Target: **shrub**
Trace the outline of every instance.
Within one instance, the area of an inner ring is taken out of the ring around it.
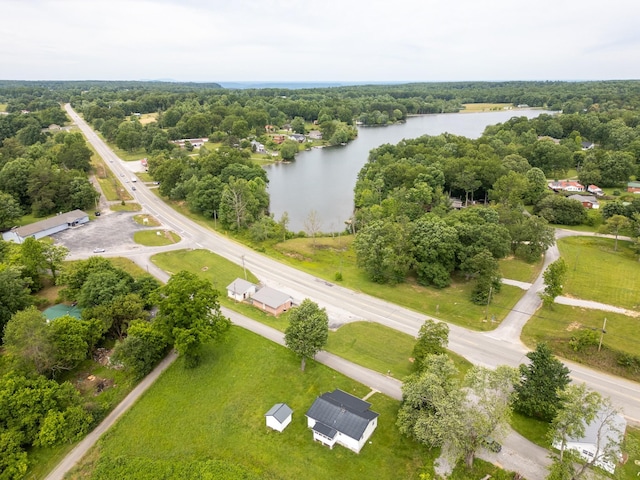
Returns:
[[[597,332],[593,330],[587,329],[582,329],[572,336],[569,342],[570,347],[576,352],[580,352],[590,346],[595,346],[599,344],[599,337]]]

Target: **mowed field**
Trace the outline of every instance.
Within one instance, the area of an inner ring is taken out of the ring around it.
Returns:
[[[136,469],[126,470],[126,466],[143,464],[157,475],[166,466],[188,462],[223,461],[229,469],[236,468],[246,472],[248,478],[279,479],[321,479],[329,472],[339,472],[342,479],[375,478],[379,479],[418,478],[420,472],[430,470],[436,450],[432,452],[399,434],[395,424],[399,402],[377,393],[369,398],[373,410],[380,414],[378,428],[359,455],[337,445],[333,450],[314,442],[304,414],[319,394],[339,388],[361,398],[369,393],[369,389],[320,364],[308,362],[306,372],[300,372],[300,359],[287,349],[238,327],[234,327],[220,344],[207,346],[202,364],[196,369],[186,370],[179,359],[119,422],[105,435],[72,478],[112,478],[114,465],[131,475]],[[264,413],[277,402],[285,402],[294,410],[292,423],[280,434],[265,427]],[[146,471],[128,478],[150,478]]]

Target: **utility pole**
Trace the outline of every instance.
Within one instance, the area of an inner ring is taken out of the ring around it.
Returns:
[[[486,306],[485,309],[485,317],[484,321],[487,322],[488,318],[488,310],[491,299],[492,291],[492,286],[491,284],[490,288]]]
[[[245,257],[243,254],[241,257],[242,261],[242,265],[244,273],[245,280],[247,280],[247,275],[245,265]]]
[[[607,319],[605,316],[604,320],[603,325],[601,332],[600,340],[599,341],[598,352],[600,352],[603,340],[603,337],[606,332],[605,327],[606,329],[606,325]]]

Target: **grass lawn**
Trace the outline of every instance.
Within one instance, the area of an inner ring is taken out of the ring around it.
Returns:
[[[510,425],[518,433],[534,443],[544,448],[552,448],[547,436],[550,424],[546,422],[527,417],[523,415],[514,412],[511,417]]]
[[[130,212],[143,210],[140,204],[136,203],[125,203],[124,205],[120,204],[114,204],[109,207],[113,211],[123,211]]]
[[[526,345],[534,349],[537,342],[544,341],[550,345],[556,355],[605,371],[609,373],[639,381],[640,373],[631,369],[625,368],[617,363],[616,351],[634,355],[638,355],[638,345],[640,341],[640,318],[635,318],[615,313],[554,304],[552,308],[542,307],[524,326],[521,338]],[[606,333],[603,338],[603,347],[601,352],[597,352],[597,346],[589,347],[581,352],[574,351],[569,344],[569,340],[579,329],[588,329],[599,333],[602,328],[605,316],[607,318]]]
[[[503,278],[515,280],[532,283],[539,275],[543,265],[542,257],[537,263],[528,263],[522,260],[512,257],[499,260],[499,267]]]
[[[242,467],[260,479],[321,479],[329,472],[339,472],[342,479],[383,478],[417,478],[425,467],[432,473],[431,466],[436,451],[432,452],[399,434],[394,421],[400,403],[378,393],[369,398],[373,410],[380,414],[377,430],[359,455],[339,446],[331,450],[313,441],[311,431],[307,428],[304,414],[318,394],[340,388],[359,397],[366,395],[369,389],[320,364],[309,362],[305,373],[300,371],[298,358],[290,351],[250,332],[234,327],[220,344],[205,348],[202,366],[186,371],[180,361],[176,362],[117,424],[99,442],[97,452],[88,460],[98,466],[118,459],[125,462],[142,458],[154,462],[219,460]],[[276,402],[286,402],[294,411],[292,422],[283,433],[272,432],[265,426],[264,413]],[[84,475],[71,478],[90,478]]]
[[[144,230],[135,232],[133,237],[135,242],[147,246],[161,246],[174,244],[180,241],[180,236],[175,232],[167,230]]]
[[[492,111],[501,111],[514,106],[510,103],[468,103],[463,105],[464,109],[459,112],[462,113],[472,113]]]
[[[618,240],[618,250],[614,251],[615,240],[601,237],[568,237],[559,240],[558,245],[561,255],[568,267],[567,275],[564,285],[564,294],[618,306],[629,309],[640,309],[640,263],[636,254],[632,249],[632,242]]]
[[[114,257],[109,259],[113,265],[125,271],[131,275],[134,279],[147,274],[147,272],[130,259],[122,257]]]
[[[148,173],[144,172],[136,172],[136,175],[139,179],[140,180],[144,182],[152,182],[153,180],[152,176]]]
[[[140,225],[149,226],[160,226],[161,224],[159,221],[152,216],[148,214],[139,214],[141,215],[136,215],[133,217],[134,221]]]

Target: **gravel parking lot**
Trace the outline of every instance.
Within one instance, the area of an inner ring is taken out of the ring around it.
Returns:
[[[132,252],[143,247],[133,241],[133,235],[137,230],[156,229],[160,227],[147,227],[140,225],[134,221],[133,217],[141,212],[115,212],[108,210],[103,210],[101,216],[81,226],[69,229],[51,236],[55,241],[65,246],[69,249],[71,257],[91,255],[96,248],[104,249],[107,254]]]

